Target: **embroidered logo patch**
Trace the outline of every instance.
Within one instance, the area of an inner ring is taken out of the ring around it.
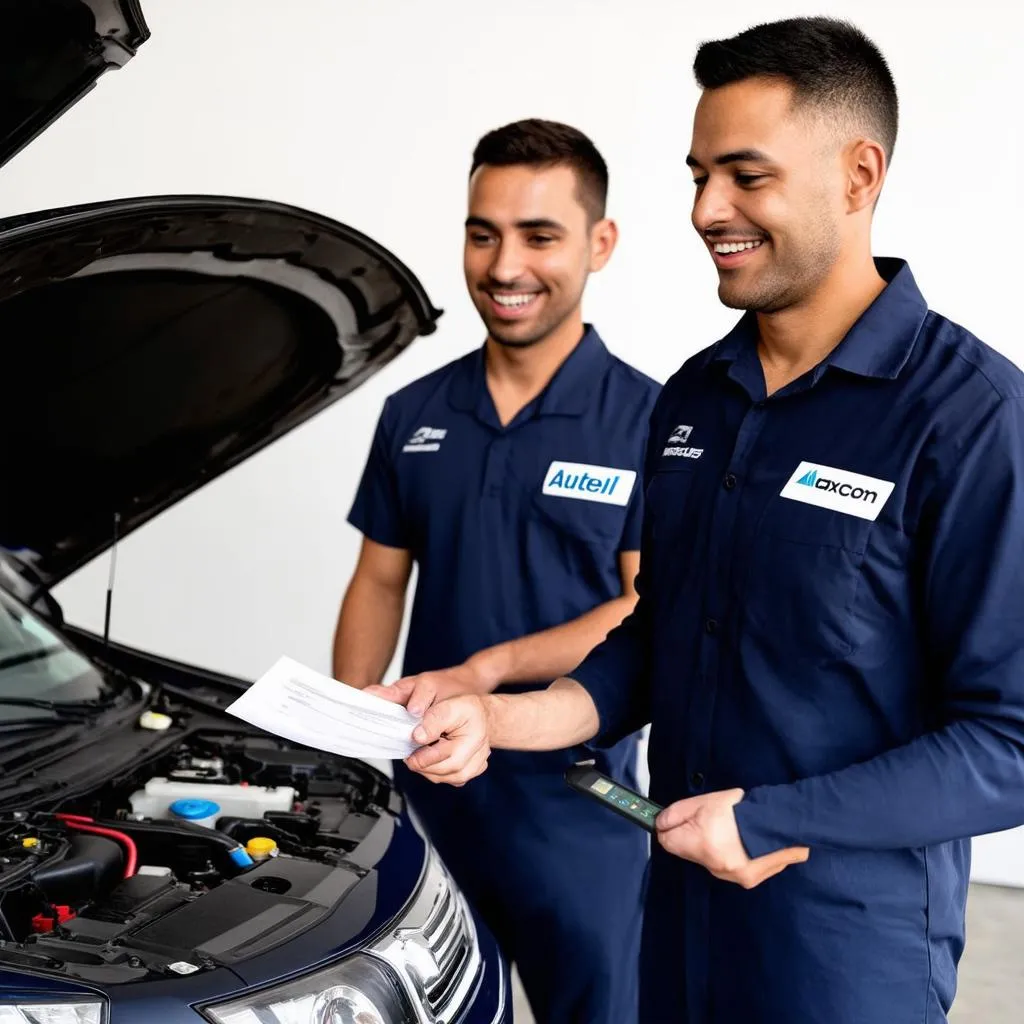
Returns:
[[[439,450],[441,441],[445,438],[448,430],[428,427],[421,427],[416,430],[403,447],[402,451],[406,453],[419,452],[435,452]]]
[[[627,506],[637,474],[635,471],[592,465],[553,461],[546,472],[542,494],[621,506]]]
[[[802,461],[780,493],[781,497],[856,516],[871,521],[875,521],[895,487],[895,483],[826,466]]]

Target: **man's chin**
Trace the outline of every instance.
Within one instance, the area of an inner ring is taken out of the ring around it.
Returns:
[[[543,340],[548,332],[539,328],[535,325],[531,326],[524,323],[507,323],[500,321],[492,321],[487,324],[489,336],[499,345],[510,348],[526,348],[534,345]]]
[[[518,337],[513,337],[494,331],[489,331],[490,336],[497,344],[507,348],[523,349],[534,346],[544,339],[545,335],[533,335]]]
[[[721,303],[728,308],[737,310],[746,311],[752,308],[751,301],[751,297],[732,287],[720,283],[718,290],[718,296]]]
[[[740,311],[762,313],[775,312],[780,308],[784,308],[785,303],[779,304],[778,297],[755,291],[751,289],[741,289],[720,280],[718,291],[718,296],[721,303],[728,308]]]

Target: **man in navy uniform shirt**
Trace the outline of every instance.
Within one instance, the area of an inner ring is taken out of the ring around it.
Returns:
[[[333,667],[337,678],[355,686],[378,685],[396,647],[412,564],[418,575],[403,668],[430,695],[542,688],[577,664],[635,605],[642,515],[642,467],[648,420],[659,386],[611,354],[580,312],[586,280],[611,257],[618,231],[605,214],[608,168],[591,141],[569,126],[531,120],[497,129],[480,140],[472,161],[465,241],[465,282],[488,333],[483,346],[387,398],[349,520],[365,535],[360,558],[340,611]],[[626,1024],[635,1023],[643,880],[648,857],[646,837],[632,826],[574,798],[562,778],[573,757],[567,752],[521,753],[495,753],[487,775],[460,790],[438,787],[398,763],[395,775],[450,870],[516,965],[538,1021]],[[606,770],[636,783],[637,737],[624,733],[601,757]]]
[[[521,696],[457,697],[435,703],[423,718],[410,766],[436,781],[461,782],[479,769],[488,749],[552,749],[588,741],[602,746],[650,721],[651,797],[662,806],[647,893],[641,969],[641,1020],[646,1024],[938,1024],[948,1019],[962,947],[971,837],[1022,824],[1024,810],[1024,373],[964,329],[930,310],[904,260],[872,258],[869,229],[897,135],[897,94],[884,57],[857,29],[828,19],[797,19],[762,26],[699,49],[694,69],[701,88],[688,160],[696,186],[692,220],[718,270],[720,300],[745,313],[728,336],[688,360],[664,387],[653,414],[645,470],[645,522],[637,609],[580,666],[545,692]]]

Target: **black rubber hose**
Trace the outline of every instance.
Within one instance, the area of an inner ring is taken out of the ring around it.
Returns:
[[[219,846],[223,850],[225,857],[236,868],[241,866],[233,855],[239,850],[244,851],[238,840],[216,830],[186,822],[152,821],[135,821],[127,819],[109,822],[96,820],[95,824],[121,831],[130,836],[137,835],[147,835],[183,838]]]
[[[23,862],[16,867],[0,875],[0,892],[8,889],[24,878],[30,877],[39,869],[56,863],[64,858],[70,848],[70,842],[65,839],[59,841],[57,848],[52,854],[45,859],[41,859],[39,853],[30,853]]]

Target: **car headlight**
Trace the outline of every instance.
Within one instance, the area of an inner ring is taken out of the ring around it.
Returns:
[[[104,1016],[104,1004],[100,1002],[52,1002],[40,1003],[27,1001],[13,1004],[0,1005],[0,1024],[102,1024]]]
[[[225,1003],[205,1008],[204,1013],[217,1024],[401,1024],[415,1017],[404,994],[383,965],[366,956],[355,955],[325,969],[309,973],[291,982]]]
[[[435,852],[429,848],[424,873],[414,897],[396,922],[370,949],[284,984],[202,1010],[214,1024],[433,1024],[454,1019],[471,996],[479,979],[482,963],[471,912]]]

